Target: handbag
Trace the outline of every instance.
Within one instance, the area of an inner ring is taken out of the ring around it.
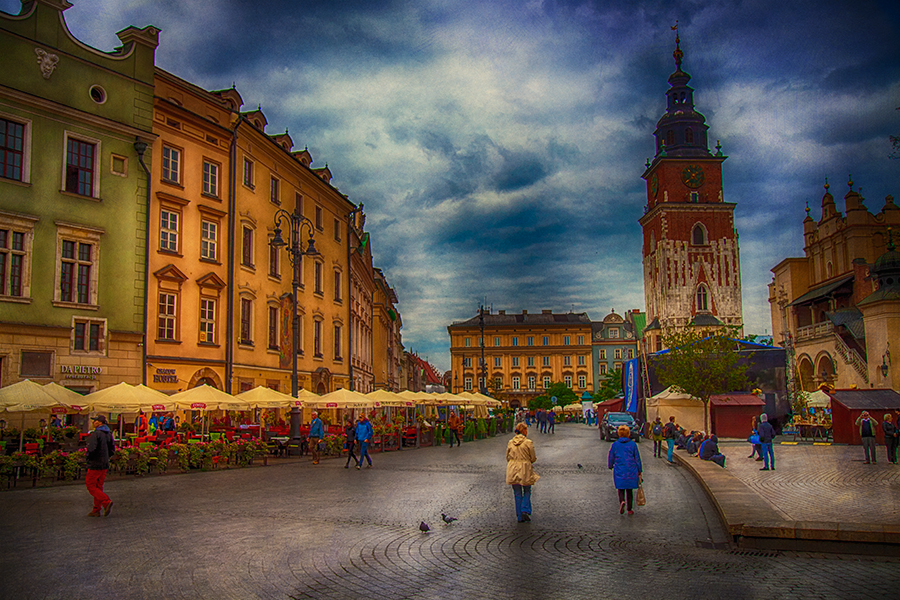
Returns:
[[[759,435],[754,434],[754,435],[749,436],[748,440],[751,444],[755,445],[760,444],[760,440]]]
[[[637,490],[636,501],[636,506],[644,506],[646,503],[646,498],[641,481]]]

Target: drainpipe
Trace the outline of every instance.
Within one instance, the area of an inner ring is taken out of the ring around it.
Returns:
[[[229,153],[229,188],[228,211],[228,257],[227,280],[226,334],[225,359],[226,363],[225,370],[225,393],[232,394],[234,351],[234,296],[235,274],[235,231],[236,221],[235,217],[236,203],[236,165],[238,130],[239,125],[243,122],[244,117],[239,115],[238,120],[235,124],[232,134]]]
[[[147,385],[147,334],[149,279],[150,228],[151,188],[151,176],[148,168],[144,161],[144,155],[149,145],[137,138],[133,144],[138,160],[146,175],[146,192],[145,207],[146,211],[145,226],[144,278],[143,291],[144,298],[143,307],[142,357],[142,384]]]

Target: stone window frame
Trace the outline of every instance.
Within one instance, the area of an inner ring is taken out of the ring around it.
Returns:
[[[0,112],[0,119],[23,126],[23,140],[21,154],[21,163],[19,167],[21,177],[18,179],[12,178],[8,178],[2,175],[4,169],[0,169],[0,179],[6,182],[14,182],[27,185],[31,183],[31,160],[32,138],[32,120],[24,118],[4,112]]]
[[[64,308],[75,308],[91,310],[99,310],[98,299],[99,278],[101,262],[101,237],[106,231],[101,228],[60,221],[54,221],[57,228],[56,239],[57,243],[55,264],[54,295],[53,306]],[[88,302],[84,303],[63,299],[60,284],[62,274],[63,246],[64,240],[78,243],[88,243],[93,247],[89,279]]]
[[[96,200],[100,200],[101,186],[101,163],[102,145],[100,139],[92,137],[66,130],[63,135],[61,178],[61,184],[60,189],[61,193],[76,196],[82,198],[88,198]],[[68,178],[68,148],[70,139],[93,146],[93,154],[91,171],[92,175],[91,188],[91,193],[87,195],[78,193],[67,188]]]
[[[221,163],[205,157],[202,160],[202,195],[211,198],[220,199],[219,191],[221,178]],[[207,167],[211,167],[215,169],[215,173],[208,171]]]
[[[218,328],[219,296],[214,297],[206,294],[205,295],[201,287],[201,294],[199,299],[198,312],[198,345],[210,346],[218,346]],[[209,309],[204,307],[204,303],[212,303],[212,319],[204,314]],[[212,339],[206,339],[207,327],[204,326],[211,326],[211,335]]]
[[[270,174],[270,186],[269,199],[270,203],[276,206],[281,206],[281,179],[274,174]]]
[[[162,144],[160,159],[160,179],[162,183],[173,184],[180,187],[183,185],[183,173],[185,153],[183,148],[167,142]],[[168,158],[166,155],[167,151],[169,154]],[[174,167],[171,165],[174,161]]]
[[[709,238],[708,231],[704,224],[700,222],[696,222],[691,229],[691,246],[709,246]],[[698,231],[700,235],[698,239]]]
[[[280,352],[280,336],[281,306],[275,301],[270,299],[267,303],[266,308],[266,318],[267,332],[266,336],[267,342],[266,346],[268,351]]]
[[[251,190],[255,191],[255,161],[251,158],[245,155],[243,158],[243,167],[242,182],[243,186]]]
[[[10,231],[9,250],[3,250],[4,260],[10,260],[4,272],[7,279],[10,275],[11,255],[15,254],[23,256],[21,268],[21,294],[16,296],[5,293],[0,294],[0,302],[27,303],[32,302],[31,293],[34,229],[35,224],[40,220],[37,216],[0,211],[0,228]],[[16,251],[12,249],[12,233],[23,233],[23,251]],[[6,292],[11,291],[7,280],[0,285],[0,292]]]
[[[695,294],[696,308],[697,312],[709,312],[710,308],[709,295],[710,297],[708,286],[704,283],[699,283]]]
[[[180,288],[176,290],[165,288],[160,288],[157,293],[156,343],[176,343],[180,342],[180,321],[181,297]],[[168,312],[169,300],[171,298],[172,312]],[[168,332],[171,328],[171,337],[168,337]],[[166,308],[165,312],[163,309],[164,305]]]
[[[72,316],[72,331],[70,339],[71,343],[71,353],[83,356],[106,356],[108,344],[108,331],[106,318],[89,318],[78,316]],[[77,332],[79,324],[84,332],[83,339],[87,342],[86,347],[76,348],[79,338]],[[95,337],[90,335],[90,330],[94,325],[98,328],[98,335]],[[97,349],[90,349],[90,341],[95,339],[97,342]]]
[[[246,290],[242,290],[239,294],[238,319],[238,345],[251,348],[254,347],[255,321],[254,315],[256,296]]]

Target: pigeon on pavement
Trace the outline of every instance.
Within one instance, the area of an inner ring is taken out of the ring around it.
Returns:
[[[579,469],[583,469],[583,465],[581,464],[577,464],[577,468]]]
[[[441,513],[442,520],[446,523],[449,524],[453,522],[454,521],[458,520],[457,518],[449,516],[443,513]]]
[[[420,531],[426,533],[430,531],[430,527],[423,521],[422,521],[419,526]]]

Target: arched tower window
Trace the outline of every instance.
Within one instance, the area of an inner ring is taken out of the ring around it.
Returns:
[[[675,145],[675,137],[674,132],[673,130],[669,130],[667,131],[666,140],[666,145],[670,147]]]
[[[696,302],[696,307],[697,311],[708,311],[708,290],[704,284],[700,284],[697,289]]]
[[[828,261],[826,265],[826,277],[830,279],[833,275],[833,265],[831,261]]]
[[[694,227],[692,231],[692,244],[698,246],[707,244],[707,236],[705,228],[702,224],[698,223]]]
[[[690,127],[685,130],[685,142],[691,145],[694,141],[694,136],[693,131]]]

